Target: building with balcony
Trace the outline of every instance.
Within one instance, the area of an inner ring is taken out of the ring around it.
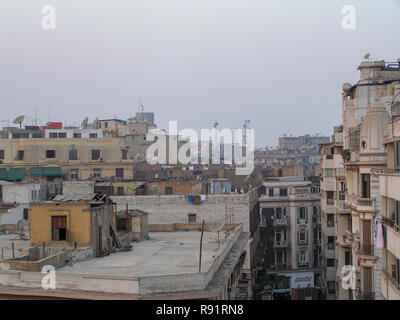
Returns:
[[[343,156],[345,172],[343,183],[345,188],[345,202],[335,204],[336,217],[337,247],[341,249],[338,253],[337,273],[338,277],[338,298],[363,300],[370,299],[379,300],[383,298],[392,299],[394,295],[387,290],[390,281],[385,281],[389,275],[396,276],[392,269],[396,261],[394,257],[389,254],[380,239],[380,235],[385,234],[384,230],[380,232],[382,224],[386,219],[385,215],[391,216],[392,208],[389,204],[394,202],[385,198],[390,198],[390,193],[393,188],[383,188],[387,175],[381,176],[375,173],[386,169],[386,149],[381,142],[387,134],[389,117],[388,109],[392,105],[399,87],[400,72],[399,63],[388,63],[384,61],[364,61],[359,65],[360,79],[355,85],[347,83],[343,85],[342,123],[343,127]],[[349,263],[355,268],[356,282],[352,290],[342,290],[341,281],[341,268]],[[351,256],[348,252],[351,247]],[[386,140],[388,146],[390,141]]]
[[[385,299],[390,300],[400,300],[400,203],[400,134],[400,119],[396,114],[392,114],[391,120],[388,124],[388,133],[383,142],[387,151],[387,168],[383,170],[377,170],[375,173],[379,176],[380,184],[380,192],[382,203],[382,221],[384,240],[384,245],[382,255],[382,294]],[[396,85],[396,89],[400,96],[400,85]]]
[[[280,178],[269,178],[263,185],[259,200],[260,208],[260,244],[263,248],[263,270],[266,274],[266,280],[272,275],[279,275],[294,276],[298,273],[311,272],[314,276],[312,286],[321,286],[321,230],[319,186],[314,184],[310,181],[306,181],[304,177],[282,177]],[[274,286],[267,283],[266,285]]]
[[[344,198],[345,182],[343,181],[345,177],[342,154],[343,144],[342,133],[343,127],[334,127],[334,134],[332,135],[330,143],[320,145],[320,154],[321,176],[320,182],[321,196],[321,221],[322,243],[322,260],[325,267],[324,279],[326,282],[325,288],[327,289],[327,298],[331,300],[336,299],[339,289],[337,283],[337,268],[338,264],[343,264],[341,260],[342,256],[337,240],[342,238],[344,220],[336,214],[336,208],[343,206]]]

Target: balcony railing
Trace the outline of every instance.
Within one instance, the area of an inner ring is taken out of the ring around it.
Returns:
[[[400,281],[396,279],[396,278],[392,276],[392,274],[388,268],[384,268],[383,271],[386,276],[388,279],[397,290],[400,291]]]
[[[338,177],[344,177],[346,176],[346,172],[345,168],[335,168],[335,176]]]
[[[374,245],[372,244],[360,244],[357,250],[356,251],[361,255],[369,256],[373,256],[374,250]]]
[[[357,296],[358,300],[375,300],[375,293],[373,292],[368,292],[358,291]]]
[[[363,198],[359,197],[355,199],[357,200],[356,201],[357,205],[371,207],[375,207],[375,198]]]
[[[280,241],[274,241],[273,243],[273,247],[276,248],[283,248],[288,246],[288,241],[286,240],[282,240]]]
[[[347,214],[351,213],[351,211],[349,207],[348,207],[344,201],[343,201],[340,200],[335,202],[335,207],[338,213],[341,214]]]
[[[396,222],[391,219],[386,217],[382,217],[382,221],[388,226],[389,226],[397,232],[400,233],[400,227]]]
[[[287,216],[284,218],[278,219],[274,219],[273,222],[273,226],[276,227],[280,227],[280,226],[284,227],[289,225],[289,217]]]

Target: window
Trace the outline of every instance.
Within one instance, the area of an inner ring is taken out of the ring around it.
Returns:
[[[95,149],[93,150],[92,151],[92,160],[99,160],[100,158],[100,150],[96,149]]]
[[[278,207],[275,209],[276,215],[276,219],[282,219],[282,208]]]
[[[23,218],[24,220],[28,220],[29,218],[29,210],[28,208],[24,208],[23,211]]]
[[[299,237],[299,243],[304,244],[308,243],[307,242],[307,230],[305,229],[300,229],[298,233]]]
[[[93,177],[96,178],[100,178],[101,176],[101,169],[93,169]]]
[[[5,155],[4,151],[5,150],[0,150],[0,160],[4,160],[4,153]]]
[[[17,156],[17,160],[21,161],[24,160],[24,150],[18,150]]]
[[[55,150],[46,150],[46,158],[54,159],[55,158],[55,154],[56,154]]]
[[[77,157],[77,150],[69,150],[69,160],[75,160],[79,159]]]
[[[106,129],[107,127],[108,129],[108,122],[105,122],[104,124]]]
[[[67,239],[67,216],[52,216],[51,218],[52,232],[52,241],[66,241]]]
[[[327,249],[330,250],[334,250],[335,248],[335,241],[334,236],[328,236],[327,239],[328,237]]]
[[[305,221],[309,220],[307,218],[307,208],[305,207],[299,207],[298,215],[298,219],[301,220],[307,220]]]
[[[165,194],[168,195],[172,195],[173,193],[173,188],[171,187],[166,187],[165,190]]]
[[[191,223],[196,223],[196,214],[189,214],[188,217],[188,222]]]
[[[90,133],[89,136],[89,138],[97,138],[98,136],[98,134],[96,133]]]
[[[57,132],[50,132],[49,134],[49,138],[57,138]]]
[[[74,169],[76,170],[71,170],[70,173],[70,180],[72,181],[76,181],[78,178],[78,170]]]
[[[67,138],[67,136],[66,132],[61,132],[58,134],[58,138]]]
[[[336,285],[335,281],[327,281],[328,293],[329,294],[335,294],[336,292]]]
[[[122,150],[122,159],[125,160],[127,159],[128,154],[127,150]]]
[[[326,169],[326,176],[329,177],[333,177],[333,169]]]
[[[116,177],[119,178],[123,179],[124,177],[124,169],[122,168],[117,168],[116,171]]]
[[[303,250],[299,252],[299,263],[306,263],[307,261],[307,251],[305,251]]]
[[[394,162],[395,168],[400,168],[400,141],[396,141],[394,144],[395,149],[394,152]]]
[[[327,214],[327,227],[334,227],[334,214]]]
[[[370,198],[370,174],[362,174],[362,197],[365,198]]]
[[[81,133],[76,132],[74,133],[73,134],[73,138],[81,138]]]
[[[328,191],[326,192],[327,198],[327,204],[333,204],[334,202],[334,192],[332,191]]]
[[[327,267],[335,267],[335,259],[327,259]]]
[[[125,191],[124,187],[118,187],[117,192],[118,192],[118,196],[122,196],[125,195]]]
[[[124,231],[128,228],[126,228],[127,220],[126,218],[117,218],[117,230],[120,231]]]
[[[273,197],[274,195],[274,188],[269,188],[268,192],[269,196],[269,197]]]
[[[287,196],[287,188],[280,188],[280,196]]]

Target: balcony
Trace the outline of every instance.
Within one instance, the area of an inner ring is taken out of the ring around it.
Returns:
[[[400,233],[400,227],[395,221],[391,219],[386,217],[382,217],[382,219],[383,223],[390,227],[397,232]]]
[[[274,267],[275,270],[283,270],[290,269],[291,267],[291,265],[289,263],[285,262],[281,262],[279,263],[274,263],[273,267]]]
[[[337,200],[339,201],[335,201],[335,208],[337,213],[340,214],[351,214],[351,212],[350,208],[346,205],[345,201]]]
[[[345,168],[335,168],[335,177],[338,178],[344,179],[346,176],[346,172]]]
[[[400,169],[383,169],[378,173],[379,175],[381,190],[381,194],[387,197],[394,199],[400,199]]]
[[[357,248],[355,250],[358,255],[369,256],[373,256],[374,250],[374,245],[372,244],[359,244]]]
[[[376,199],[374,198],[365,198],[357,197],[356,199],[356,203],[357,205],[356,210],[360,212],[376,212],[376,206],[375,208]]]
[[[288,227],[289,225],[289,217],[287,216],[284,218],[278,219],[274,219],[273,222],[273,227]]]
[[[279,241],[274,241],[273,244],[273,248],[276,249],[280,248],[284,248],[288,247],[288,241],[286,240],[283,240]]]
[[[356,295],[358,300],[375,300],[375,293],[373,292],[365,292],[358,290],[360,291],[357,291]]]

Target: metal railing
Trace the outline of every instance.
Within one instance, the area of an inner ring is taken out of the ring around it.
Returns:
[[[388,268],[383,268],[383,270],[382,270],[388,279],[395,287],[399,292],[400,290],[400,278],[399,280],[392,276],[392,275]]]
[[[386,217],[382,217],[382,219],[383,223],[387,225],[388,226],[389,226],[397,232],[400,233],[400,227],[395,221],[391,219]]]

